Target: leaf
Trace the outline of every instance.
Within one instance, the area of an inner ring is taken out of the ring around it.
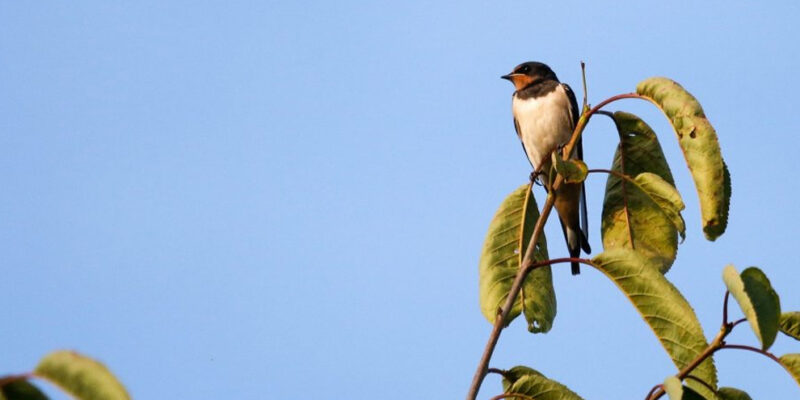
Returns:
[[[797,340],[800,340],[800,312],[786,312],[781,314],[779,323],[779,327],[780,331],[789,336]]]
[[[529,367],[525,366],[515,366],[509,370],[504,372],[502,382],[503,390],[506,391],[517,381],[523,377],[530,375],[542,375],[540,372]]]
[[[767,350],[773,343],[777,335],[780,316],[780,300],[765,274],[759,268],[753,267],[745,269],[740,275],[732,265],[727,265],[723,271],[723,280],[729,291],[741,308],[751,327],[761,343],[763,350]]]
[[[58,351],[49,354],[42,359],[34,371],[34,374],[55,384],[76,398],[82,400],[129,400],[130,398],[124,387],[104,365],[92,359],[71,351]]]
[[[668,217],[682,238],[685,238],[685,223],[680,213],[685,207],[680,195],[676,188],[659,176],[648,172],[644,172],[636,176],[635,181],[639,188],[644,192],[658,205],[660,210]]]
[[[565,386],[555,381],[549,379],[542,375],[530,374],[522,377],[513,384],[506,392],[524,395],[539,400],[582,400],[582,398],[570,390]]]
[[[786,354],[780,357],[779,360],[781,364],[792,376],[800,386],[800,354],[796,353],[792,353],[790,354]]]
[[[663,386],[670,400],[706,400],[705,398],[690,388],[683,386],[682,382],[675,376],[670,376],[665,379]]]
[[[676,258],[678,243],[678,234],[685,235],[685,225],[679,211],[683,208],[681,200],[675,219],[675,212],[665,213],[661,206],[637,185],[614,174],[609,174],[607,182],[602,215],[601,233],[605,250],[620,248],[634,249],[658,259],[664,273],[668,270]],[[664,184],[674,188],[674,181],[660,145],[655,134],[649,126],[635,115],[623,112],[616,112],[613,117],[619,133],[620,143],[617,148],[611,170],[627,176],[637,176],[646,173],[660,177]]]
[[[701,354],[708,346],[701,326],[694,311],[684,297],[659,271],[656,261],[638,252],[625,249],[612,249],[598,255],[591,261],[598,269],[611,279],[628,298],[653,331],[679,370],[687,366]],[[693,370],[692,375],[708,384],[711,388],[716,388],[717,378],[713,361],[710,356]],[[713,393],[708,394],[709,390],[697,382],[689,381],[686,384],[707,398],[713,398]]]
[[[537,220],[540,214],[529,184],[520,187],[509,195],[501,205],[490,224],[479,262],[479,296],[482,313],[493,324],[498,311],[505,302],[520,265]],[[556,314],[556,301],[550,266],[545,266],[531,271],[522,286],[520,296],[516,300],[507,318],[506,326],[523,311],[528,322],[528,330],[535,333],[549,331]],[[548,260],[546,239],[543,232],[537,243],[537,249],[534,253],[534,261]]]
[[[7,400],[46,400],[49,398],[35,386],[26,380],[21,379],[19,380],[15,380],[0,386],[0,399]]]
[[[722,158],[718,139],[714,129],[707,119],[698,101],[679,84],[667,78],[657,77],[644,80],[637,85],[637,93],[645,97],[658,106],[670,121],[678,137],[679,143],[692,176],[699,196],[704,233],[707,239],[712,241],[723,234],[726,228],[731,194],[730,176]]]
[[[722,387],[717,391],[717,395],[720,400],[752,400],[752,398],[745,392],[738,389],[733,388],[729,387]]]
[[[572,159],[565,160],[560,157],[560,152],[552,152],[553,165],[555,168],[557,173],[563,176],[565,183],[579,183],[584,182],[588,174],[588,167],[582,160]]]

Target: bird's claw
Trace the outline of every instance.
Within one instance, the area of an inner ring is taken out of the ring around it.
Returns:
[[[530,173],[529,179],[531,183],[532,184],[536,185],[543,186],[542,182],[538,179],[542,174],[541,170],[540,172],[535,171]]]

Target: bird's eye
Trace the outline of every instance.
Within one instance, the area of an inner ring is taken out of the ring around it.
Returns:
[[[520,67],[517,72],[520,73],[525,74],[529,72],[530,71],[530,67],[526,65],[527,66]]]

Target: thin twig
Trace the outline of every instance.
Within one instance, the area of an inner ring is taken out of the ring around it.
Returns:
[[[771,353],[761,349],[749,346],[743,345],[730,345],[726,344],[722,346],[721,345],[720,349],[738,349],[747,350],[761,354],[773,360],[783,366],[783,365],[777,357]]]
[[[724,297],[723,306],[723,316],[722,325],[724,326],[728,324],[728,302],[729,300],[730,292],[726,290]]]
[[[646,396],[645,399],[646,400],[650,400],[654,393],[659,389],[663,390],[663,386],[662,384],[658,384],[654,386],[653,386]]]
[[[488,343],[485,348],[468,394],[468,399],[475,400],[483,380],[488,372],[488,364],[495,348],[506,319],[513,303],[520,291],[522,283],[527,275],[532,271],[538,268],[552,264],[577,262],[586,264],[593,265],[590,260],[578,258],[561,258],[532,263],[532,250],[534,241],[527,248],[523,263],[516,276],[504,305],[499,311],[495,319],[493,329]],[[540,216],[534,231],[533,240],[541,233],[542,228],[538,223],[543,221]],[[543,209],[542,215],[545,215],[544,210],[549,211],[552,207],[552,195],[548,195],[548,202],[545,204],[550,204],[550,207]]]
[[[732,329],[737,325],[743,322],[747,321],[747,318],[742,318],[734,322],[730,325],[731,330]]]
[[[614,118],[614,113],[607,111],[603,110],[599,110],[595,113],[597,114],[604,115],[610,118],[616,122],[616,121]]]
[[[500,375],[505,379],[510,381],[509,371],[504,370],[496,368],[488,368],[487,370],[487,374],[492,373],[494,373]]]
[[[586,111],[588,108],[588,91],[587,86],[585,65],[584,61],[581,61],[582,78],[583,90],[584,95],[583,96],[582,113]]]
[[[627,180],[632,182],[635,180],[629,176],[619,172],[611,170],[605,169],[590,169],[586,171],[588,172],[586,173],[605,173],[613,175],[618,177],[624,180]]]

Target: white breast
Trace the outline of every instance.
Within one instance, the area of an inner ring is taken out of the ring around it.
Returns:
[[[559,85],[555,90],[543,96],[522,100],[514,96],[512,100],[512,112],[519,125],[520,137],[523,143],[529,159],[536,169],[541,163],[545,163],[545,167],[550,164],[549,154],[559,146],[567,143],[571,137],[573,129],[570,101],[563,87]]]

